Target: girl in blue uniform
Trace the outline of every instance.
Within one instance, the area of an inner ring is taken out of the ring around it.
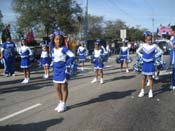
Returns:
[[[55,109],[55,111],[62,112],[66,110],[66,103],[68,95],[68,85],[66,75],[66,63],[68,64],[74,60],[75,56],[67,47],[65,47],[64,35],[60,30],[59,32],[55,32],[54,35],[53,39],[54,47],[52,51],[53,67],[53,80],[55,88],[56,88],[58,97],[60,101]],[[68,59],[65,58],[68,57]]]
[[[170,42],[171,40],[170,50],[171,48],[170,53],[170,63],[172,66],[172,83],[170,87],[170,89],[171,89],[175,90],[175,25],[171,26],[171,38]]]
[[[14,42],[12,42],[10,37],[7,37],[6,42],[5,41],[2,45],[1,52],[1,59],[4,59],[4,68],[5,66],[4,71],[5,76],[9,77],[8,76],[10,75],[15,76],[15,57],[17,53],[16,46]]]
[[[23,84],[28,83],[29,83],[30,75],[30,62],[29,58],[32,54],[32,53],[31,49],[27,46],[26,45],[25,39],[23,37],[21,40],[21,49],[20,47],[19,52],[21,59],[21,63],[20,67],[24,70],[24,80],[22,82]]]
[[[120,52],[121,64],[121,72],[123,69],[123,64],[125,64],[126,72],[129,72],[128,67],[127,59],[129,56],[129,49],[127,45],[127,42],[125,42],[123,46],[120,48]]]
[[[86,59],[86,49],[84,48],[84,44],[82,42],[79,48],[78,47],[77,53],[79,57],[79,62],[82,63],[82,67],[81,69],[83,72],[84,68],[84,63]]]
[[[93,83],[94,83],[98,81],[98,77],[100,74],[100,83],[103,84],[103,70],[104,66],[103,61],[103,57],[104,53],[103,50],[100,45],[100,41],[96,41],[95,44],[94,55],[93,53],[94,57],[93,55],[94,62],[95,76],[95,78],[90,82]]]
[[[42,49],[40,60],[42,65],[44,69],[44,74],[43,78],[47,79],[49,76],[49,53],[46,45],[44,45],[43,44]]]
[[[151,32],[148,31],[144,33],[145,43],[142,44],[144,45],[141,45],[137,51],[137,53],[142,59],[143,60],[142,73],[144,76],[141,82],[143,84],[141,84],[142,86],[141,91],[138,96],[138,97],[142,97],[144,96],[144,92],[146,80],[149,80],[150,82],[150,89],[148,95],[149,98],[152,98],[153,96],[153,83],[152,74],[153,76],[155,72],[154,59],[160,56],[162,53],[160,49],[156,44],[152,44],[151,39],[152,39],[152,35]]]

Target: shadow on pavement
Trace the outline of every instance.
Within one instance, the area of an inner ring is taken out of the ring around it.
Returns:
[[[15,92],[20,91],[25,91],[36,90],[42,88],[46,86],[52,86],[53,84],[52,80],[50,79],[45,80],[44,79],[42,80],[37,81],[33,82],[32,83],[32,79],[30,83],[26,84],[22,84],[20,83],[21,81],[19,83],[19,84],[14,86],[12,85],[12,87],[1,88],[0,90],[0,94]],[[14,83],[9,83],[12,84],[13,84]],[[15,82],[17,81],[12,81]]]
[[[130,79],[136,77],[136,75],[132,75],[128,76],[124,76],[116,77],[111,79],[105,80],[105,83],[110,82],[117,80],[123,80],[121,79],[125,80]]]
[[[114,100],[123,98],[129,96],[134,92],[137,90],[127,90],[129,91],[117,92],[111,92],[100,95],[96,98],[91,99],[87,101],[83,102],[73,105],[69,106],[68,109],[69,110],[70,109],[79,107],[95,103],[102,102],[109,100]]]
[[[48,128],[54,125],[61,123],[63,120],[63,118],[58,118],[60,119],[55,119],[43,121],[37,123],[21,124],[12,125],[0,126],[0,130],[3,131],[47,131]]]
[[[171,75],[170,74],[168,75],[161,76],[159,81],[155,81],[155,83],[159,83],[160,82],[164,84],[160,86],[162,87],[161,88],[157,90],[154,91],[154,95],[156,96],[160,94],[164,93],[171,90],[169,88],[171,84]]]

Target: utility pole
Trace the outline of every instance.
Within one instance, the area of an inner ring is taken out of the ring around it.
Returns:
[[[85,23],[84,34],[85,38],[84,36],[86,43],[87,41],[88,36],[87,38],[88,32],[88,0],[86,0],[86,4],[85,17]]]
[[[153,16],[152,21],[152,41],[156,40],[155,39],[154,36],[154,20],[155,20]]]

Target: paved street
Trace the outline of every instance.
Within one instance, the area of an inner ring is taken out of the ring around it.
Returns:
[[[161,72],[160,80],[154,82],[154,98],[149,99],[147,94],[142,98],[137,97],[140,90],[142,75],[132,71],[132,62],[130,65],[130,73],[120,72],[119,66],[115,62],[115,56],[111,57],[104,70],[104,84],[97,83],[93,84],[90,83],[94,76],[93,69],[90,63],[86,63],[86,68],[84,72],[79,72],[77,76],[72,78],[69,82],[69,96],[67,105],[68,109],[65,113],[58,113],[53,110],[57,105],[58,100],[55,89],[52,82],[52,75],[47,81],[42,78],[42,69],[35,69],[31,75],[31,82],[26,85],[20,83],[22,80],[23,76],[22,72],[16,72],[17,76],[7,78],[0,74],[0,131],[171,131],[175,130],[175,92],[169,90],[170,81],[170,70]],[[146,93],[148,92],[148,88],[146,88]],[[131,56],[135,58],[135,55]]]

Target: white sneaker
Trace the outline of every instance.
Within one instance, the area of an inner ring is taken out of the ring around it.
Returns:
[[[82,66],[81,71],[84,71],[84,68]]]
[[[103,84],[104,83],[102,77],[100,80],[100,84]]]
[[[9,74],[5,74],[6,77],[9,77]]]
[[[24,84],[29,83],[29,78],[26,78],[20,83]]]
[[[23,84],[26,83],[26,79],[27,81],[26,77],[21,83]]]
[[[95,78],[90,82],[93,83],[97,82],[97,78]]]
[[[150,86],[150,80],[147,80],[146,86]]]
[[[144,90],[142,88],[141,91],[138,96],[139,97],[143,97],[144,95]]]
[[[49,75],[46,75],[45,78],[48,79],[49,77]]]
[[[57,106],[54,110],[57,111],[60,107],[63,102],[61,101],[60,101]]]
[[[174,87],[173,85],[172,90],[175,90],[175,86]]]
[[[127,68],[126,70],[127,74],[129,71]]]
[[[45,79],[48,79],[48,75],[44,74],[46,75],[43,75],[44,80]]]
[[[60,113],[65,111],[66,110],[66,106],[64,102],[62,102],[61,104],[60,102],[59,109],[58,107],[57,112],[59,112]]]
[[[154,91],[150,90],[148,96],[149,98],[153,98],[153,92]]]
[[[27,78],[26,79],[26,83],[29,83],[29,80],[31,79]]]
[[[175,86],[172,86],[172,84],[169,88],[169,89],[174,90],[175,90]]]
[[[159,80],[159,76],[157,76],[156,75],[155,80]]]
[[[13,74],[12,74],[13,77],[17,75]]]
[[[173,87],[171,84],[169,88],[170,89],[171,89],[172,91]]]

